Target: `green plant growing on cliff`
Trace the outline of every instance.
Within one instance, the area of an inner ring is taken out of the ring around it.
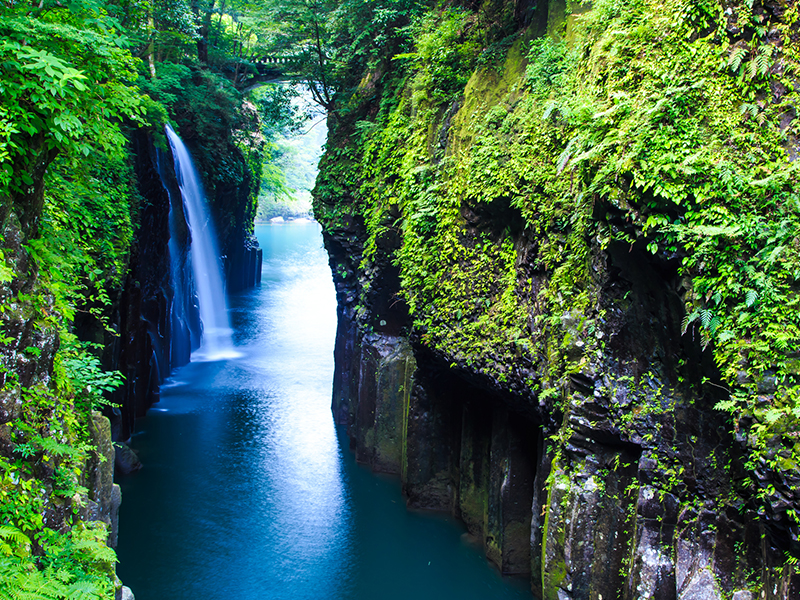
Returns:
[[[677,271],[686,283],[684,335],[696,338],[717,363],[729,396],[720,402],[750,445],[749,465],[796,476],[800,459],[798,435],[800,325],[797,167],[788,159],[798,128],[790,118],[797,101],[796,5],[771,14],[752,3],[736,3],[734,28],[718,2],[597,1],[586,14],[572,15],[562,43],[547,36],[533,42],[523,62],[516,59],[524,43],[512,44],[505,65],[473,72],[469,53],[474,13],[436,9],[418,20],[428,31],[412,31],[415,47],[395,57],[396,68],[378,85],[366,89],[358,127],[345,124],[333,139],[328,157],[342,162],[322,171],[317,204],[333,217],[324,225],[332,230],[343,213],[363,218],[367,228],[364,273],[385,257],[380,242],[386,233],[399,234],[400,247],[391,249],[420,341],[458,367],[491,376],[494,382],[513,382],[513,375],[493,368],[491,356],[506,365],[526,359],[541,366],[542,380],[528,383],[530,389],[567,387],[567,376],[589,368],[601,373],[604,341],[589,332],[604,333],[605,319],[629,308],[632,299],[620,296],[612,307],[597,306],[605,284],[594,267],[616,250],[641,257],[646,264]],[[657,395],[640,394],[622,422],[632,436],[649,413],[673,410]],[[663,490],[679,491],[680,468],[669,466]],[[535,239],[535,249],[522,265],[513,244]],[[449,54],[425,35],[438,30],[452,42]],[[513,231],[492,230],[492,220],[519,223]],[[520,351],[518,356],[506,349],[509,337]],[[778,492],[767,487],[760,495],[775,499]],[[442,88],[432,76],[442,68]],[[465,58],[452,53],[460,42]]]
[[[70,535],[52,533],[48,538],[39,540],[40,545],[46,549],[44,555],[38,558],[41,568],[32,568],[30,541],[20,530],[7,526],[0,527],[0,597],[4,600],[16,600],[23,598],[30,600],[101,600],[109,598],[114,593],[113,584],[108,575],[116,559],[114,552],[105,545],[105,527],[101,524],[93,527],[75,527]]]
[[[544,36],[531,41],[528,52],[529,63],[526,69],[526,77],[532,93],[538,96],[548,96],[554,87],[558,87],[560,77],[568,68],[568,52],[569,48],[566,42],[554,40],[551,36]]]
[[[0,427],[5,447],[0,459],[0,596],[97,599],[112,596],[114,552],[107,547],[105,525],[83,526],[79,506],[86,493],[83,478],[92,449],[87,429],[92,406],[102,400],[94,386],[112,388],[120,377],[102,372],[97,359],[69,342],[75,318],[94,319],[103,325],[112,293],[125,277],[133,227],[132,215],[138,207],[122,123],[142,125],[147,102],[133,84],[136,60],[130,55],[118,23],[99,2],[48,2],[7,5],[0,21],[0,95],[3,107],[0,111],[0,225],[4,231],[0,280],[0,321],[13,324],[15,334],[2,336],[0,356],[5,421]],[[64,344],[55,356],[58,331]],[[12,258],[16,267],[10,270],[5,258]]]
[[[80,342],[71,335],[62,333],[62,348],[58,357],[58,367],[63,369],[64,379],[69,385],[77,400],[86,404],[89,409],[96,409],[109,404],[108,395],[121,385],[124,380],[123,375],[116,371],[104,371],[101,366],[100,360],[88,351],[88,344]]]
[[[58,152],[87,156],[96,151],[116,151],[125,144],[122,132],[111,122],[126,118],[141,121],[142,108],[141,95],[128,83],[134,76],[133,59],[125,49],[114,23],[98,5],[88,5],[84,11],[74,12],[69,8],[42,2],[38,7],[16,6],[8,11],[0,24],[0,57],[4,65],[0,87],[3,108],[0,114],[0,191],[4,199],[0,219],[4,221],[10,208],[6,199],[35,195],[46,168]],[[23,220],[34,217],[23,212]]]
[[[411,25],[412,36],[415,41],[415,52],[395,56],[394,60],[405,59],[413,59],[418,69],[414,85],[417,102],[430,101],[435,105],[445,101],[452,100],[455,95],[460,94],[467,82],[478,54],[478,45],[470,34],[472,30],[472,13],[460,8],[447,8],[440,14],[428,12]]]

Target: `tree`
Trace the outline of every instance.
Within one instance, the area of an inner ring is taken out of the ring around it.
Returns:
[[[142,122],[143,104],[138,90],[130,84],[135,78],[134,61],[127,50],[117,22],[97,3],[79,0],[75,2],[42,2],[35,6],[18,5],[5,11],[0,23],[0,159],[0,224],[4,223],[12,207],[16,205],[22,225],[30,233],[35,233],[38,216],[41,212],[44,172],[59,152],[88,156],[97,151],[117,152],[125,143],[119,124],[125,119]]]

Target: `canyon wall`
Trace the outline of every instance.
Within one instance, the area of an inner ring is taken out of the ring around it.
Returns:
[[[459,517],[502,573],[530,576],[534,595],[546,600],[767,598],[787,600],[799,596],[797,510],[800,504],[793,424],[782,402],[796,383],[791,366],[798,340],[761,354],[764,332],[724,327],[747,314],[745,272],[739,280],[742,300],[711,299],[724,284],[708,285],[729,264],[716,255],[743,252],[730,265],[764,250],[744,248],[736,235],[719,241],[721,223],[711,218],[692,236],[677,229],[713,204],[716,212],[746,217],[749,208],[712,189],[724,176],[687,165],[704,160],[700,131],[709,149],[708,170],[747,154],[739,135],[757,146],[786,124],[752,122],[737,109],[743,100],[729,56],[746,46],[754,23],[762,24],[774,48],[795,39],[794,3],[742,5],[706,3],[692,11],[679,3],[601,2],[579,6],[553,0],[525,5],[497,2],[432,10],[417,21],[408,53],[373,67],[334,119],[315,194],[315,214],[322,224],[339,303],[332,413],[348,432],[355,457],[377,471],[399,474],[409,507],[445,510]],[[792,71],[787,51],[767,49],[773,59],[753,92],[762,111],[775,115],[789,92],[767,76]],[[766,224],[777,217],[744,182],[741,190]],[[769,169],[790,169],[786,135],[774,148]],[[775,188],[766,205],[791,204],[786,188]],[[795,302],[797,283],[779,277],[786,302]]]
[[[112,414],[115,441],[126,441],[133,432],[136,418],[141,417],[158,400],[160,385],[172,370],[189,362],[191,351],[199,346],[202,329],[189,259],[191,239],[170,150],[157,149],[153,137],[140,130],[133,137],[133,151],[139,192],[144,200],[139,213],[129,272],[115,307],[114,323],[120,335],[107,336],[106,359],[109,368],[120,370],[125,376],[125,384],[114,392],[113,401],[120,406],[120,414]],[[262,252],[254,238],[245,232],[252,226],[253,211],[248,211],[251,196],[256,195],[254,175],[247,168],[241,151],[229,147],[228,161],[239,166],[242,181],[208,181],[208,171],[199,171],[206,176],[204,184],[215,192],[207,198],[216,221],[227,224],[220,230],[220,242],[228,292],[234,292],[260,283]],[[123,445],[119,448],[126,457],[119,465],[123,470],[137,467],[136,462]],[[199,170],[213,157],[204,155],[196,162]],[[170,222],[175,236],[170,231]]]

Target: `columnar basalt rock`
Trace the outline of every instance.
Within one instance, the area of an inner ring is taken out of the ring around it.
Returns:
[[[797,529],[790,516],[800,505],[792,464],[783,472],[748,465],[748,436],[732,432],[729,415],[714,408],[726,393],[708,341],[687,324],[686,302],[693,284],[681,271],[682,251],[657,252],[623,214],[624,200],[594,194],[585,218],[594,225],[577,234],[578,213],[549,230],[504,197],[482,199],[482,189],[468,189],[462,172],[442,166],[462,160],[480,133],[485,143],[476,154],[500,153],[504,158],[474,178],[487,184],[515,176],[506,193],[528,194],[547,204],[546,180],[531,184],[524,169],[512,175],[498,165],[524,153],[520,164],[538,160],[539,148],[526,148],[522,125],[507,116],[519,110],[527,76],[520,42],[511,47],[504,64],[474,71],[462,94],[429,116],[418,79],[365,78],[355,118],[331,120],[330,155],[323,158],[315,198],[315,213],[323,224],[339,304],[333,406],[336,423],[345,424],[357,459],[380,471],[399,472],[408,506],[448,511],[459,517],[498,569],[507,574],[530,575],[533,594],[546,600],[598,600],[759,598],[781,600],[800,597],[800,577],[786,556],[798,552]],[[362,150],[352,124],[375,118],[383,126],[420,121],[397,138],[374,136],[368,160],[380,154],[417,165],[410,175],[397,171],[375,174],[375,164],[359,170],[350,162],[337,163],[336,152],[345,147],[349,161]],[[565,17],[563,1],[515,11],[524,44],[542,35],[571,40],[578,16]],[[548,267],[541,253],[545,247],[579,248],[587,277],[572,284],[569,272]],[[768,376],[758,385],[763,404],[775,397],[776,381]],[[555,314],[547,306],[566,304],[561,294],[584,299]],[[560,174],[552,189],[573,185],[576,174]],[[404,154],[410,136],[420,136],[415,158]],[[502,321],[507,329],[520,328],[513,336],[492,327]],[[401,188],[395,178],[408,176],[409,184]],[[557,128],[562,117],[554,112],[550,118]],[[404,301],[416,303],[409,317]],[[441,189],[463,190],[447,196]],[[441,179],[424,180],[431,171]]]
[[[191,331],[199,332],[199,318],[191,287],[176,295],[171,274],[173,263],[186,269],[187,249],[190,239],[180,200],[180,193],[169,156],[166,152],[157,150],[151,137],[144,130],[134,135],[135,168],[141,196],[146,200],[139,216],[134,249],[129,273],[122,292],[116,320],[121,336],[110,340],[106,361],[111,367],[118,368],[125,376],[125,384],[114,393],[113,401],[121,406],[120,414],[113,413],[116,442],[127,441],[134,430],[135,420],[140,417],[158,400],[159,386],[172,369],[188,362],[189,354],[172,352],[175,347],[190,348]],[[187,305],[179,309],[186,314],[190,329],[174,332],[172,315],[176,298],[182,298]],[[179,258],[172,262],[168,248],[170,237],[170,209],[175,212],[173,221],[177,223]]]
[[[677,373],[696,378],[704,362],[697,347],[674,331],[681,310],[671,280],[644,275],[651,268],[646,255],[619,250],[604,254],[603,290],[610,314],[604,333],[609,343],[599,362],[572,376],[571,390],[562,390],[561,404],[537,403],[502,392],[502,382],[448,366],[446,356],[434,356],[413,337],[367,333],[358,323],[370,320],[370,307],[353,307],[359,274],[347,267],[335,250],[330,254],[340,299],[333,409],[337,422],[347,426],[356,458],[381,472],[400,473],[409,507],[449,511],[462,519],[469,533],[483,544],[488,558],[505,574],[530,575],[534,593],[548,599],[619,598],[718,598],[747,588],[755,574],[762,573],[772,591],[764,597],[790,599],[798,582],[790,573],[775,578],[769,568],[780,565],[780,531],[772,530],[752,509],[736,484],[747,476],[737,461],[737,449],[723,421],[708,402],[680,385]],[[359,237],[350,229],[347,240],[327,237],[327,246],[340,249]],[[645,393],[645,405],[634,398]],[[728,508],[720,512],[720,497]]]

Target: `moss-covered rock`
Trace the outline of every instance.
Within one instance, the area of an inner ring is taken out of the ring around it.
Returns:
[[[377,67],[332,125],[315,195],[315,213],[324,227],[336,280],[349,282],[340,300],[340,328],[355,349],[382,319],[379,298],[405,304],[409,317],[398,324],[413,346],[417,368],[406,418],[404,487],[411,503],[455,510],[483,538],[489,557],[504,569],[515,551],[495,525],[508,504],[499,489],[510,455],[494,432],[502,409],[527,432],[527,466],[535,473],[527,502],[538,514],[532,515],[533,586],[549,598],[689,598],[751,590],[772,598],[790,598],[800,582],[793,566],[800,549],[796,511],[800,506],[796,450],[796,356],[800,349],[797,230],[800,223],[794,166],[797,9],[796,3],[630,2],[540,3],[495,32],[483,18],[505,12],[489,2],[471,11],[435,8],[421,18],[413,51]],[[339,378],[334,394],[355,415],[361,402]],[[364,362],[340,345],[351,372]],[[478,414],[488,415],[493,427],[476,427]],[[453,49],[436,54],[437,38]]]

